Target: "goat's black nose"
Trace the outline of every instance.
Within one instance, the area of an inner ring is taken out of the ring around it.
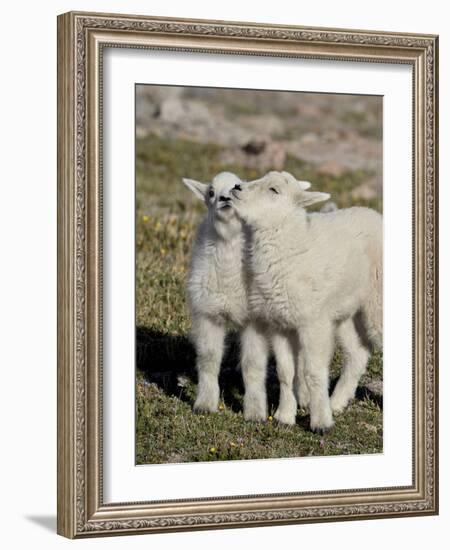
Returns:
[[[221,195],[219,198],[219,202],[222,201],[227,202],[231,200],[231,197],[226,197]]]
[[[242,189],[240,184],[236,184],[234,187],[235,190],[241,191]]]

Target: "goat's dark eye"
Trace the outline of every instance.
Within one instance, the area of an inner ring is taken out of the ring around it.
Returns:
[[[279,191],[276,189],[272,187],[268,189],[270,190],[270,191],[274,193],[279,194]]]
[[[212,189],[210,189],[208,193],[208,194],[210,198],[214,197],[214,190]]]
[[[236,184],[234,187],[235,190],[241,191],[242,189],[240,184]]]

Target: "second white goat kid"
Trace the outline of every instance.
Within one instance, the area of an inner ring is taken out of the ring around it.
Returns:
[[[208,212],[199,227],[193,249],[187,281],[187,299],[192,323],[191,334],[196,350],[197,358],[198,385],[194,411],[212,412],[217,410],[220,394],[218,378],[224,349],[226,331],[230,329],[241,331],[241,367],[245,390],[244,401],[244,416],[246,420],[264,421],[267,417],[266,374],[269,346],[265,334],[260,325],[251,322],[248,309],[248,280],[243,259],[244,249],[244,239],[241,222],[232,207],[231,190],[237,185],[246,186],[234,173],[222,172],[215,177],[210,185],[190,179],[183,179],[186,186],[207,205]],[[278,365],[295,364],[287,340],[281,337],[274,350]],[[292,405],[289,392],[281,391],[280,403],[274,417],[283,422],[292,423],[292,418],[286,419],[286,411],[291,414]],[[311,185],[307,182],[296,182],[296,186],[306,189]],[[294,179],[292,175],[285,173],[286,177]]]
[[[360,377],[365,370],[369,355],[355,329],[354,315],[361,316],[366,334],[376,347],[382,346],[382,219],[379,213],[367,208],[348,208],[325,214],[305,212],[306,206],[329,199],[329,194],[302,190],[281,172],[271,172],[259,180],[235,188],[232,192],[234,207],[238,215],[245,223],[248,245],[247,260],[250,284],[248,297],[250,314],[268,327],[275,347],[278,340],[295,331],[301,352],[297,375],[304,369],[304,377],[309,395],[304,390],[302,406],[309,405],[311,430],[325,433],[333,424],[332,411],[341,411],[354,395]],[[329,366],[334,349],[336,336],[340,342],[347,357],[343,372],[330,400],[328,392]],[[286,418],[295,418],[295,403],[293,391],[295,368],[287,362],[280,381],[284,392],[292,396],[285,401],[292,407],[286,414]]]

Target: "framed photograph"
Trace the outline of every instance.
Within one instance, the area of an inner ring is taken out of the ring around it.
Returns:
[[[438,37],[426,35],[70,12],[58,17],[58,533],[71,538],[95,536],[438,514],[438,361],[437,198]]]

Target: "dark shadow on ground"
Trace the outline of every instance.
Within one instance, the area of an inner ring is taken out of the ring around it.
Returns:
[[[156,384],[166,393],[174,396],[192,404],[194,398],[180,389],[180,380],[185,376],[197,384],[197,374],[195,368],[195,349],[187,337],[172,335],[149,329],[145,327],[136,327],[136,368],[143,373],[148,382]],[[223,359],[219,381],[222,394],[225,404],[235,412],[242,411],[242,399],[244,391],[239,363],[239,342],[237,334],[231,332],[226,339],[226,351]],[[269,363],[267,383],[269,410],[273,412],[278,404],[279,388],[273,357],[271,357]],[[361,400],[369,398],[381,408],[383,407],[383,397],[373,392],[366,386],[359,386],[356,393],[356,399]],[[330,383],[330,394],[331,394],[339,377],[333,377]]]
[[[178,397],[188,402],[193,401],[190,397],[180,390],[180,377],[187,377],[197,384],[197,374],[195,368],[195,350],[189,339],[184,336],[176,336],[149,329],[145,327],[137,327],[136,334],[136,366],[144,375],[148,382],[157,384],[165,393]],[[222,363],[219,382],[224,402],[235,412],[242,411],[242,398],[244,391],[239,363],[239,342],[237,334],[231,332],[226,338],[226,350]],[[279,386],[272,357],[269,362],[268,377],[268,395],[269,407],[276,407],[278,400]]]
[[[383,409],[383,398],[382,394],[375,393],[375,392],[365,385],[361,385],[361,380],[360,384],[357,388],[355,396],[356,399],[361,401],[369,399],[377,405],[381,409]],[[329,393],[332,394],[335,387],[339,379],[339,376],[334,376],[330,381]]]
[[[383,395],[376,393],[369,388],[365,386],[359,386],[356,391],[356,399],[361,400],[369,399],[379,406],[381,410],[383,408]]]
[[[136,368],[144,373],[147,380],[158,385],[165,391],[169,393],[173,393],[174,385],[177,386],[177,380],[180,375],[185,375],[191,377],[195,377],[195,352],[190,342],[186,337],[167,334],[149,329],[145,327],[137,327],[136,332]]]

